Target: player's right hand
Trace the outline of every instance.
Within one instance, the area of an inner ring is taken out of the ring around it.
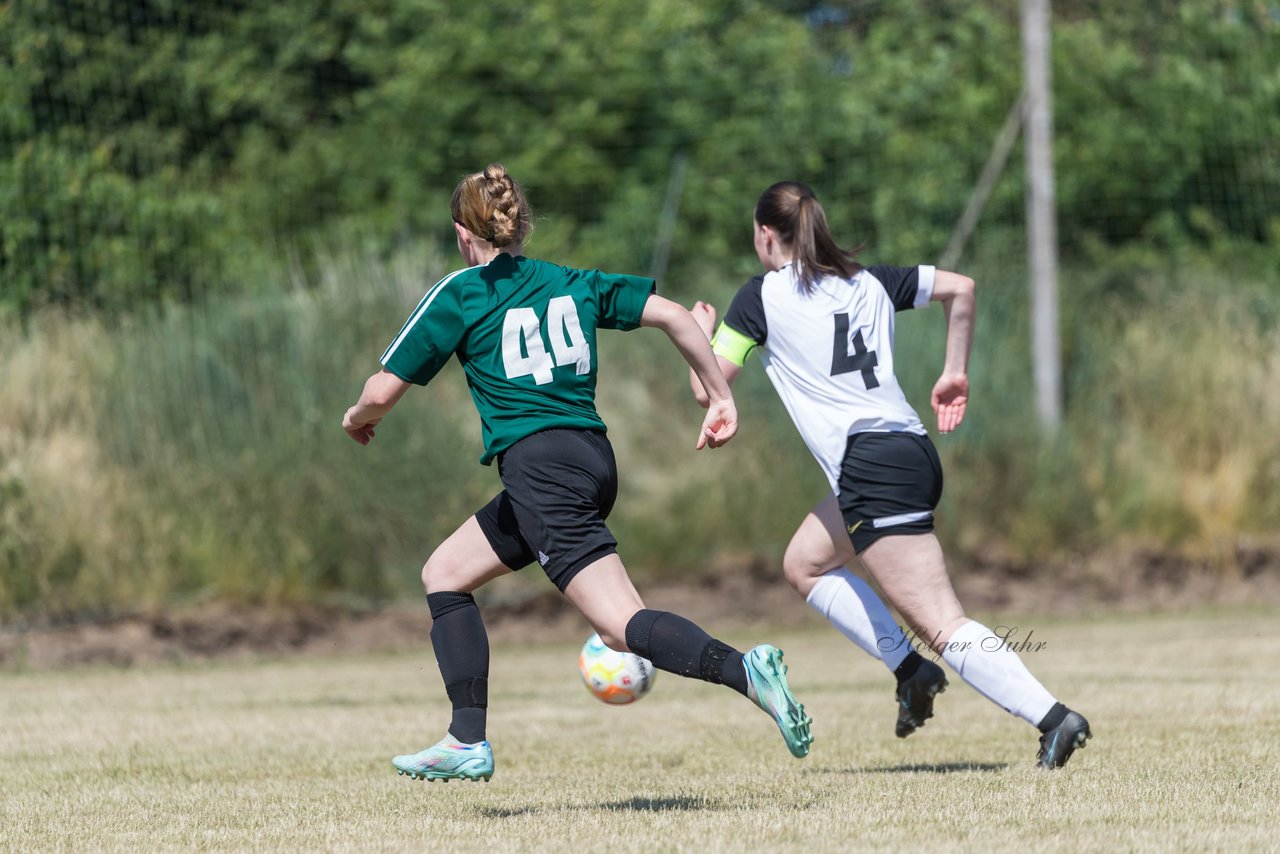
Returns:
[[[343,428],[352,439],[363,445],[367,445],[374,438],[376,425],[380,419],[371,422],[357,423],[352,419],[352,412],[358,407],[351,407],[344,416],[343,423]]]
[[[939,433],[948,433],[956,429],[964,419],[969,390],[967,374],[944,374],[939,379],[932,390],[931,403],[938,420]]]

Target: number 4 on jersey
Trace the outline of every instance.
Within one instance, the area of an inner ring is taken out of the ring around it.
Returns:
[[[851,341],[849,335],[850,315],[838,313],[835,317],[835,328],[831,376],[860,370],[866,389],[878,388],[879,384],[873,369],[878,365],[878,359],[874,350],[867,350],[861,329],[857,330]],[[852,343],[853,354],[848,352]]]
[[[591,371],[590,349],[582,332],[575,304],[571,296],[560,296],[551,299],[547,305],[548,338],[552,353],[548,354],[544,345],[540,319],[532,308],[525,307],[508,310],[504,319],[502,342],[504,368],[509,379],[531,375],[539,386],[553,381],[552,367],[575,365],[577,375],[585,375]]]

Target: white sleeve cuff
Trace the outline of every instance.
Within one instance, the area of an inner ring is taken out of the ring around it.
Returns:
[[[917,291],[913,307],[922,308],[930,302],[934,288],[936,267],[928,265],[919,265],[918,270],[918,282]]]

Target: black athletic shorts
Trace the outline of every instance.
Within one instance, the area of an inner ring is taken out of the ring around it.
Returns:
[[[474,515],[495,552],[505,565],[516,571],[536,560],[561,592],[580,570],[602,557],[616,552],[616,541],[605,523],[617,497],[617,468],[612,448],[603,432],[580,429],[550,429],[524,437],[498,456],[499,474],[505,489]]]
[[[943,479],[941,464],[933,445],[927,436],[903,432],[864,432],[851,435],[847,443],[838,486],[839,506],[855,551],[859,554],[881,537],[889,535],[927,533],[934,530],[933,513],[942,495]]]

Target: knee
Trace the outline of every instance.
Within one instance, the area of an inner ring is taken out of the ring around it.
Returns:
[[[430,593],[447,591],[468,592],[463,586],[464,582],[457,570],[450,562],[433,554],[422,567],[421,578],[425,593]]]
[[[619,652],[635,652],[630,647],[627,638],[627,629],[630,619],[623,618],[619,615],[613,615],[606,619],[593,621],[592,626],[606,647]]]
[[[820,565],[797,550],[788,549],[783,558],[783,574],[788,583],[803,596],[807,596],[817,579],[826,572],[829,568]]]
[[[625,637],[625,629],[621,635],[618,632],[609,630],[598,630],[598,633],[605,646],[613,650],[621,652],[630,652]]]
[[[603,619],[597,616],[598,622],[593,624],[603,643],[612,650],[623,652],[637,652],[631,648],[628,638],[628,629],[632,620],[641,609],[628,606],[616,609],[613,613],[605,615]]]

